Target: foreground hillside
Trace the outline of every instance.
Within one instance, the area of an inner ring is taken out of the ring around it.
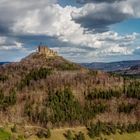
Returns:
[[[40,126],[49,129],[63,127],[67,127],[86,126],[88,131],[91,138],[101,135],[101,133],[108,134],[115,134],[117,130],[121,133],[128,132],[134,132],[139,131],[140,127],[140,83],[139,79],[136,80],[132,79],[128,79],[98,71],[92,71],[74,63],[72,63],[59,56],[51,57],[46,57],[45,55],[37,53],[33,53],[19,62],[7,64],[0,67],[0,123],[3,125],[7,124]]]

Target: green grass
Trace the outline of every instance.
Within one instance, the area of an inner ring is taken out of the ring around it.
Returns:
[[[108,138],[108,140],[112,140],[110,139],[115,140],[140,140],[140,132],[135,132],[137,133],[132,133],[130,134],[126,133],[122,135],[118,134],[109,136],[110,137],[105,137]]]
[[[12,135],[8,132],[7,132],[2,128],[0,128],[0,140],[10,140],[11,136]]]
[[[65,136],[64,138],[64,132],[65,134],[67,130],[71,130],[73,133],[74,134],[78,134],[80,130],[81,131],[83,132],[85,136],[85,140],[101,140],[101,138],[97,138],[93,139],[89,138],[88,134],[87,136],[87,132],[86,128],[82,127],[78,127],[76,128],[71,128],[57,129],[51,130],[51,138],[47,139],[43,138],[45,139],[40,139],[35,136],[32,136],[26,140],[66,140]],[[123,135],[118,134],[107,136],[102,136],[102,137],[107,139],[108,140],[140,140],[140,132],[137,132],[135,133],[128,134],[128,133],[121,134]]]
[[[76,127],[74,128],[63,128],[55,129],[51,130],[51,138],[47,139],[44,138],[40,139],[37,136],[33,135],[26,139],[24,139],[19,137],[18,136],[18,140],[65,140],[67,139],[64,136],[64,132],[65,134],[68,130],[72,130],[70,131],[74,134],[78,134],[80,131],[84,133],[85,137],[85,140],[101,140],[101,138],[97,138],[93,139],[89,138],[89,136],[87,134],[88,132],[86,128],[84,127]],[[140,140],[140,132],[137,132],[135,133],[128,134],[128,133],[121,134],[123,135],[116,133],[118,134],[106,136],[102,135],[102,137],[107,139],[108,140]],[[11,132],[11,135],[9,132],[11,131],[6,131],[7,129],[5,130],[1,128],[0,129],[0,140],[11,140],[10,138],[12,137],[14,133]],[[17,134],[17,136],[22,135],[20,134],[24,134],[22,132],[18,131]]]
[[[82,127],[76,127],[78,128],[74,128],[66,129],[68,128],[64,129],[66,128],[62,129],[55,129],[51,131],[51,138],[47,140],[66,140],[66,139],[63,134],[66,133],[67,130],[71,130],[74,134],[78,134],[79,131],[82,131],[84,133],[86,140],[102,140],[99,138],[92,139],[87,135],[87,131],[86,128]],[[118,134],[107,136],[102,136],[102,137],[107,139],[108,140],[140,140],[140,132],[137,132],[135,133],[128,134],[128,133],[121,134],[123,135]],[[31,140],[37,140],[35,139],[28,139]]]

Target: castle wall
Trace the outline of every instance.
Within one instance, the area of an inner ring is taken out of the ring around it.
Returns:
[[[57,54],[57,53],[50,49],[46,46],[39,46],[38,48],[38,52],[41,54],[45,54],[47,56],[45,57],[50,57],[58,55]]]

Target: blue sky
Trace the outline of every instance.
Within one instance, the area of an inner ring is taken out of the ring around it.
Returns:
[[[74,6],[78,6],[81,5],[77,3],[76,0],[59,0],[59,4],[64,7],[68,5]]]
[[[93,62],[98,61],[107,62],[127,60],[136,60],[140,59],[140,0],[99,0],[46,0],[31,0],[27,1],[19,0],[2,0],[0,3],[0,61],[17,61],[31,53],[36,51],[37,47],[41,42],[47,45],[52,49],[56,51],[61,55],[70,60],[76,62]]]
[[[134,32],[139,33],[140,33],[140,19],[138,18],[134,19],[136,18],[132,19],[134,18],[130,19],[129,19],[119,23],[117,23],[111,26],[110,28],[115,31],[121,34],[130,34]]]

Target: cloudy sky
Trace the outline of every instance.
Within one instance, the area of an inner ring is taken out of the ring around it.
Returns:
[[[35,51],[40,42],[47,45],[51,48],[55,50],[61,55],[73,61],[78,62],[88,62],[101,61],[105,62],[125,60],[133,60],[140,59],[140,0],[0,0],[0,61],[18,61],[30,53]]]

